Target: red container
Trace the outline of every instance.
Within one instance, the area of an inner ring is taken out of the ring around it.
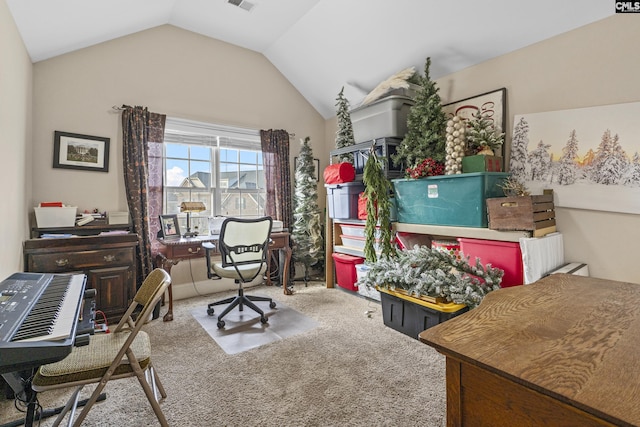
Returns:
[[[333,253],[332,256],[334,261],[336,276],[336,281],[339,286],[350,291],[357,291],[358,287],[355,284],[357,280],[355,265],[364,263],[364,258],[340,253]]]
[[[501,287],[509,287],[524,284],[522,256],[519,243],[465,238],[458,238],[460,245],[460,250],[465,257],[469,257],[469,261],[471,265],[475,264],[476,257],[480,258],[482,265],[490,264],[494,267],[504,270],[504,275],[501,283]]]

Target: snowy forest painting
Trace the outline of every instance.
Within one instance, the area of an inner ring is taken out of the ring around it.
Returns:
[[[556,206],[630,213],[640,213],[640,109],[640,102],[623,104],[520,115],[515,115],[511,148],[510,169],[512,176],[525,184],[532,194],[542,194],[542,189],[554,189]]]

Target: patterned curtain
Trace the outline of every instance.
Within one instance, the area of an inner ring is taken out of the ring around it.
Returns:
[[[270,216],[275,220],[279,220],[283,222],[283,227],[289,228],[293,222],[291,178],[290,177],[289,146],[289,135],[287,131],[283,130],[261,130],[260,132],[265,173],[266,195],[265,210],[265,214]]]
[[[129,209],[133,227],[132,231],[138,235],[137,264],[137,272],[138,288],[153,268],[153,259],[157,251],[157,242],[156,237],[160,227],[159,216],[162,212],[162,147],[166,115],[149,112],[146,107],[137,107],[123,106],[122,118],[123,140],[123,156],[124,178]]]
[[[283,227],[290,230],[293,223],[292,194],[290,172],[289,151],[289,133],[284,130],[261,130],[260,132],[264,166],[266,191],[265,211],[265,215],[271,216],[275,220],[279,220],[283,222]],[[289,267],[289,277],[293,278],[295,274],[295,266],[292,261]],[[278,267],[277,263],[272,265],[272,271],[277,271]],[[290,247],[292,243],[290,238]]]

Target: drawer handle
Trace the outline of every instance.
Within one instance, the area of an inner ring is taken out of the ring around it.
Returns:
[[[61,267],[65,266],[69,264],[69,260],[67,259],[57,259],[59,260],[55,260],[55,262],[58,267]]]
[[[116,257],[117,256],[109,254],[111,255],[106,255],[103,257],[106,262],[112,262],[116,260]]]
[[[188,250],[189,253],[194,254],[198,254],[200,252],[201,248],[202,247],[199,247],[195,248],[195,251],[193,247],[189,247]]]

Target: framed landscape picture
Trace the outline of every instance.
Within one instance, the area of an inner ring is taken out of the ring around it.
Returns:
[[[109,152],[110,138],[56,131],[55,130],[54,142],[53,168],[58,168],[108,172]]]
[[[553,189],[556,206],[583,209],[640,214],[640,204],[640,123],[637,119],[640,114],[640,102],[627,103],[515,115],[511,145],[510,171],[513,177],[525,184],[532,194],[541,194],[543,189]]]

